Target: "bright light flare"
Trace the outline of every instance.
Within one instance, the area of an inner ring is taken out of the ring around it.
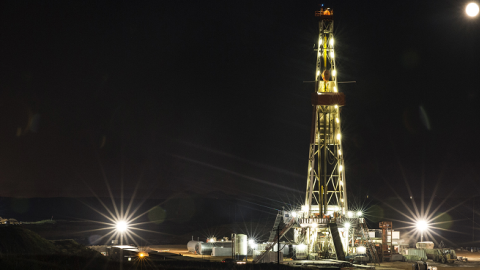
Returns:
[[[358,217],[362,217],[363,215],[364,214],[360,211],[358,211],[357,214]]]
[[[424,220],[419,220],[418,222],[417,220],[416,227],[417,229],[422,232],[427,230],[429,226],[428,227],[428,223]]]
[[[471,17],[474,17],[478,15],[479,11],[479,7],[477,3],[473,3],[473,2],[467,5],[465,10],[467,15]]]
[[[348,229],[352,226],[351,225],[349,222],[346,222],[344,225],[345,228]]]
[[[360,246],[356,248],[357,254],[366,254],[366,247],[364,246]]]
[[[128,225],[126,221],[118,221],[115,226],[117,231],[120,232],[124,232],[128,230]]]

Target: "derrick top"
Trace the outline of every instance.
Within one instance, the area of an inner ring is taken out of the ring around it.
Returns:
[[[323,7],[319,10],[321,11],[315,11],[315,17],[316,17],[320,20],[333,21],[333,10],[329,8],[324,9]]]

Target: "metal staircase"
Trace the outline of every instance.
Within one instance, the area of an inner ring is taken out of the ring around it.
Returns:
[[[343,248],[343,247],[340,236],[338,231],[338,227],[336,223],[329,223],[328,225],[333,241],[337,258],[337,260],[340,260],[344,261],[345,259],[345,254]]]
[[[273,242],[276,235],[276,231],[281,222],[282,218],[283,218],[282,211],[278,211],[274,225],[269,237],[268,242]]]
[[[368,228],[366,224],[367,223],[361,222],[360,224],[362,237],[365,241],[366,251],[367,255],[372,263],[374,263],[375,266],[377,263],[380,264],[380,261],[377,253],[375,247],[371,241],[368,232]]]
[[[295,223],[295,219],[293,217],[290,222],[278,233],[278,238],[274,230],[274,239],[271,241],[268,242],[270,243],[266,246],[265,251],[254,259],[253,263],[257,263],[263,259],[269,251],[273,248],[275,244],[277,244],[281,237],[282,237],[293,227]],[[278,217],[277,215],[277,219],[278,221]]]

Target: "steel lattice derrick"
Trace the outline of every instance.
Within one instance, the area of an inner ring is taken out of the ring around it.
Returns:
[[[315,79],[315,91],[312,95],[313,114],[312,125],[312,130],[309,153],[307,186],[305,204],[308,215],[317,214],[321,216],[330,215],[334,216],[343,215],[348,211],[346,189],[341,140],[341,127],[340,114],[341,108],[345,103],[344,93],[339,93],[337,87],[337,76],[335,68],[334,36],[333,29],[333,14],[320,11],[315,14],[319,20],[319,32]]]

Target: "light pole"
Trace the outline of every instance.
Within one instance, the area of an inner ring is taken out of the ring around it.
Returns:
[[[419,242],[423,242],[423,232],[428,229],[428,223],[424,220],[419,220],[418,222],[417,220],[416,226],[418,231],[420,231],[421,235],[421,241]]]

